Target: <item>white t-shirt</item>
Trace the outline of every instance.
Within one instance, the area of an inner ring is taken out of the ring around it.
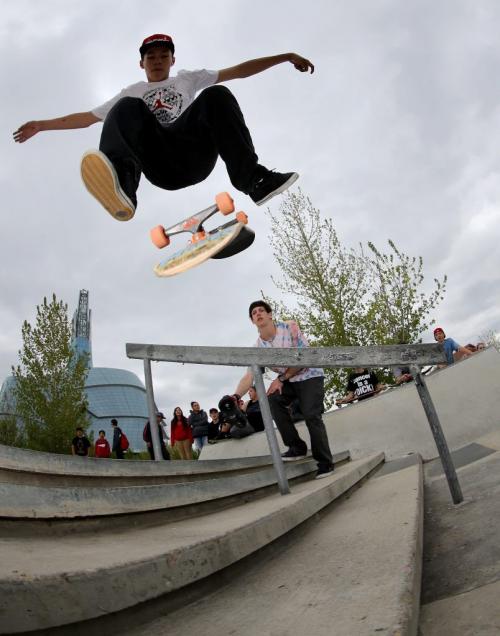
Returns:
[[[202,69],[193,71],[180,70],[176,76],[159,82],[153,82],[141,81],[124,88],[121,92],[103,104],[92,109],[92,113],[101,120],[104,120],[110,110],[116,103],[120,99],[127,96],[141,98],[155,115],[162,126],[166,126],[174,121],[193,101],[197,92],[216,83],[218,78],[218,71]]]

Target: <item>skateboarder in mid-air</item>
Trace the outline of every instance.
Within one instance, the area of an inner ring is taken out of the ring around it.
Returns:
[[[14,141],[22,143],[41,131],[83,128],[103,120],[100,149],[87,152],[82,159],[82,177],[89,192],[118,220],[128,220],[133,217],[137,206],[136,193],[142,172],[154,185],[167,190],[176,190],[201,182],[211,173],[219,155],[225,162],[230,180],[235,188],[249,195],[257,205],[262,205],[275,195],[284,191],[299,177],[296,172],[281,173],[270,170],[260,164],[238,103],[230,91],[219,84],[230,80],[252,76],[284,62],[290,62],[300,72],[315,71],[310,61],[294,53],[288,53],[251,60],[220,70],[180,71],[174,78],[169,75],[175,61],[173,40],[169,35],[156,34],[146,38],[140,47],[140,65],[145,71],[147,80],[133,84],[108,101],[88,112],[74,113],[60,118],[27,122],[14,133]]]

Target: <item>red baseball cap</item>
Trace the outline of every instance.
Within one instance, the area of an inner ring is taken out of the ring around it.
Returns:
[[[437,332],[442,332],[443,334],[445,333],[443,329],[440,327],[436,327],[434,330],[433,334],[436,335]]]
[[[170,35],[162,34],[153,34],[143,40],[142,44],[139,50],[142,59],[149,48],[156,46],[164,46],[170,49],[174,54],[175,50],[173,41]]]

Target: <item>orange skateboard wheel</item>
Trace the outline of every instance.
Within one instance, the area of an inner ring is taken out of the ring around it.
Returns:
[[[159,225],[150,230],[150,237],[154,245],[160,249],[165,247],[170,244],[170,240],[169,236],[165,232],[165,228],[161,225]]]
[[[234,202],[231,196],[226,191],[221,193],[217,194],[215,198],[216,204],[219,210],[223,215],[227,215],[231,213],[235,210]]]
[[[247,223],[248,225],[248,218],[247,214],[242,211],[241,211],[236,214],[236,220],[241,223],[246,225]]]
[[[206,238],[206,232],[203,230],[202,230],[195,233],[193,233],[191,241],[191,243],[195,243],[202,240]]]

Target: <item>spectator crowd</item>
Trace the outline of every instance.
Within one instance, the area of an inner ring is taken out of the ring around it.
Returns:
[[[235,394],[223,396],[216,407],[212,407],[206,412],[197,400],[191,401],[188,416],[179,405],[174,408],[168,432],[164,414],[158,410],[156,417],[160,451],[163,460],[177,459],[190,460],[199,456],[206,445],[229,439],[240,439],[265,429],[253,377],[250,371],[239,382]],[[323,409],[323,378],[321,369],[273,369],[273,370],[279,374],[267,390],[273,418],[288,449],[282,456],[285,462],[304,457],[307,450],[305,443],[299,437],[294,423],[303,418],[314,439],[313,455],[318,460],[318,478],[328,475],[334,470],[321,416]],[[348,376],[345,396],[334,401],[338,407],[373,397],[390,388],[413,381],[411,369],[407,366],[391,369],[392,384],[384,384],[373,369],[355,368]],[[250,306],[249,314],[259,333],[258,346],[307,346],[307,342],[294,322],[277,322],[273,320],[271,308],[264,301],[256,301]],[[112,438],[108,441],[105,430],[100,430],[92,452],[96,458],[110,458],[123,459],[130,443],[115,417],[110,422]],[[484,349],[484,342],[462,346],[446,335],[442,327],[435,327],[434,340],[443,346],[446,362],[422,371],[426,373],[451,365]],[[87,457],[93,446],[80,426],[75,432],[71,447],[72,455]],[[151,460],[155,460],[155,446],[149,420],[143,429],[143,440]],[[241,398],[240,391],[249,396],[246,401]],[[170,440],[170,450],[166,445]],[[305,407],[306,415],[301,414]]]
[[[406,366],[392,369],[394,384],[385,384],[380,381],[375,371],[364,368],[357,368],[349,375],[347,383],[347,391],[345,396],[336,400],[335,404],[340,407],[353,402],[373,397],[389,388],[413,381],[413,377],[410,368]],[[433,334],[435,341],[443,346],[446,362],[423,370],[426,375],[436,370],[449,366],[485,349],[487,345],[483,342],[479,342],[475,345],[470,343],[464,346],[459,345],[452,337],[447,337],[442,327],[435,327]]]
[[[224,396],[220,401],[218,407],[209,408],[209,416],[201,407],[199,401],[192,401],[189,416],[185,415],[181,407],[177,406],[173,412],[169,431],[166,425],[166,419],[163,413],[158,411],[156,417],[162,458],[167,461],[174,457],[185,461],[194,459],[193,450],[199,455],[205,445],[231,438],[241,438],[265,429],[255,388],[253,385],[249,391],[249,399],[245,401],[235,396]],[[127,436],[120,427],[117,418],[110,419],[111,428],[109,441],[104,430],[100,430],[93,446],[81,426],[77,428],[71,446],[72,455],[87,457],[93,449],[93,457],[123,459],[129,447]],[[144,427],[142,435],[150,459],[155,460],[155,453],[149,420]],[[170,452],[167,446],[170,440]]]

